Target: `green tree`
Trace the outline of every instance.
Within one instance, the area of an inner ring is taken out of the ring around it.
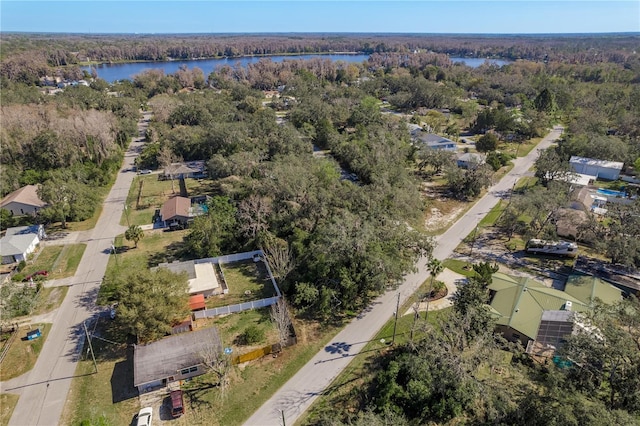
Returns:
[[[566,158],[562,157],[555,148],[550,148],[540,152],[535,164],[535,175],[544,186],[547,186],[549,182],[554,180],[561,181],[566,181],[572,178],[575,174]]]
[[[425,315],[425,320],[429,319],[428,318],[429,303],[432,296],[433,282],[436,277],[444,270],[444,266],[442,262],[435,258],[431,258],[428,264],[427,268],[431,275],[430,280],[429,290],[427,294],[427,301]]]
[[[51,177],[38,188],[38,195],[47,205],[40,213],[44,218],[54,221],[60,221],[63,228],[66,228],[68,220],[78,221],[88,219],[94,213],[98,200],[94,192],[89,186],[82,183],[77,180],[68,169],[60,171],[52,172]]]
[[[496,151],[498,144],[498,140],[497,136],[493,133],[487,133],[478,139],[476,143],[476,147],[477,151],[481,152],[485,152]]]
[[[534,104],[535,108],[539,111],[548,113],[552,112],[555,108],[555,100],[553,94],[548,90],[550,89],[544,88],[538,95],[534,100]]]
[[[140,226],[136,225],[130,225],[128,229],[125,232],[125,238],[130,241],[134,241],[135,245],[136,249],[137,248],[138,242],[142,239],[144,238],[144,232]]]
[[[143,343],[156,340],[170,333],[173,325],[183,320],[189,315],[188,298],[188,278],[186,273],[177,274],[165,268],[151,270],[144,268],[135,268],[112,274],[105,279],[104,285],[113,292],[112,299],[118,302],[118,314],[116,318],[117,325],[131,334],[137,337],[138,342]]]
[[[207,202],[208,210],[207,214],[197,217],[189,229],[189,233],[184,238],[186,248],[197,257],[211,257],[220,255],[222,252],[222,247],[229,247],[233,246],[234,240],[234,230],[236,227],[236,209],[228,197],[220,196],[214,196]]]

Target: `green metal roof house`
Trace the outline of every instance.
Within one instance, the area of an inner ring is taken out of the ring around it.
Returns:
[[[564,292],[565,292],[586,303],[591,304],[596,298],[607,304],[614,304],[622,299],[621,290],[606,282],[594,276],[583,274],[572,274],[568,279]]]
[[[553,328],[566,329],[568,324],[576,323],[574,315],[558,314],[553,312],[560,311],[583,312],[590,311],[594,299],[598,298],[606,303],[611,304],[621,300],[621,291],[614,287],[602,281],[589,276],[578,275],[570,277],[565,291],[550,288],[530,278],[524,277],[514,277],[501,273],[494,273],[492,283],[487,287],[490,291],[490,310],[497,320],[496,331],[502,333],[507,340],[521,342],[526,348],[537,340],[542,329],[546,335]],[[557,341],[561,340],[562,336],[557,336]]]

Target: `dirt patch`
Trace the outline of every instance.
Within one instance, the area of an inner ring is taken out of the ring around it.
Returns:
[[[458,217],[464,210],[464,207],[460,207],[454,208],[447,212],[443,212],[440,208],[436,207],[432,207],[426,217],[424,226],[426,231],[435,231],[446,227],[455,221]]]

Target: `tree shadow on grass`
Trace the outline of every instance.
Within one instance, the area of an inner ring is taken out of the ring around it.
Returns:
[[[128,399],[134,398],[138,396],[138,392],[133,383],[134,372],[133,359],[133,346],[127,346],[126,351],[126,356],[124,360],[116,363],[110,380],[112,395],[112,402],[115,403],[121,402]]]
[[[187,253],[184,249],[184,244],[181,242],[173,242],[164,248],[164,250],[153,254],[149,257],[148,264],[149,267],[155,267],[162,263],[169,263],[175,261],[183,261],[192,259],[188,255],[187,257]]]

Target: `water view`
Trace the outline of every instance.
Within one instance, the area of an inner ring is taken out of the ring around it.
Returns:
[[[242,67],[257,62],[265,57],[240,57],[238,58],[219,58],[196,60],[181,60],[150,62],[139,62],[108,64],[100,64],[95,66],[98,76],[110,83],[118,80],[131,79],[137,74],[149,69],[162,69],[166,75],[177,72],[181,66],[198,67],[207,75],[217,68],[225,65],[234,66],[239,63]],[[328,54],[324,55],[298,55],[272,56],[266,57],[275,62],[280,62],[286,60],[305,60],[319,57],[325,59],[355,63],[366,61],[370,55],[364,54]],[[471,67],[477,67],[488,61],[499,66],[507,64],[512,61],[478,58],[465,58],[451,57],[452,62],[461,62]],[[86,66],[81,69],[91,72],[91,67]]]

